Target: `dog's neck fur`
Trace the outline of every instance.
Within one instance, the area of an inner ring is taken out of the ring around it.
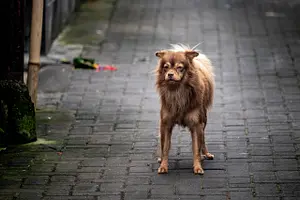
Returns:
[[[179,113],[188,109],[186,109],[187,105],[190,109],[194,108],[200,104],[198,97],[197,99],[198,94],[195,93],[198,91],[193,88],[196,87],[200,87],[200,83],[195,80],[193,85],[182,84],[174,85],[169,86],[171,85],[160,84],[160,87],[158,87],[158,90],[160,94],[161,98],[161,103],[165,105],[164,107],[168,109],[169,112],[175,113]]]

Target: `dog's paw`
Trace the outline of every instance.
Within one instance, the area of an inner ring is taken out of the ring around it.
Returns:
[[[208,160],[213,160],[214,159],[214,155],[210,153],[206,153],[205,158]]]
[[[167,174],[168,172],[168,168],[165,166],[160,166],[158,169],[158,174]]]
[[[160,156],[157,160],[158,163],[161,163],[161,159]]]
[[[195,166],[194,169],[194,174],[199,175],[203,175],[204,173],[204,171],[201,166]]]

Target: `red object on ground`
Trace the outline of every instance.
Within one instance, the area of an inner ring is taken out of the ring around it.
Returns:
[[[109,65],[103,66],[98,65],[98,67],[96,69],[97,72],[106,70],[110,71],[114,71],[118,69],[117,68],[113,66]]]

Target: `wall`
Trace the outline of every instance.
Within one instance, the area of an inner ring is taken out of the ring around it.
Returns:
[[[42,41],[41,54],[47,54],[50,48],[52,43],[66,25],[80,5],[84,0],[44,0],[43,26],[43,32]],[[31,12],[32,0],[26,0],[25,11],[25,52],[29,52],[30,27],[31,19]]]

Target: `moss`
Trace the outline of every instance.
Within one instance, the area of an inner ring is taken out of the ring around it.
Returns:
[[[4,102],[4,101],[0,99],[0,146],[4,146],[1,144],[4,143],[5,139],[7,136],[6,130],[8,113],[7,107]]]
[[[3,151],[7,150],[6,149],[6,147],[0,147],[0,152]]]
[[[0,113],[0,128],[4,131],[3,137],[1,137],[0,145],[6,144],[21,144],[31,142],[36,140],[36,130],[35,113],[34,106],[29,95],[28,89],[24,83],[11,80],[0,80],[0,93],[5,95],[1,95],[0,100],[1,100]]]
[[[29,143],[21,145],[21,146],[25,146],[40,145],[44,145],[57,144],[57,141],[44,139],[42,138],[37,139],[36,141]]]
[[[24,116],[19,122],[19,127],[20,133],[25,134],[25,137],[30,137],[32,130],[33,132],[32,128],[33,130],[35,126],[35,119],[31,116]]]
[[[80,8],[79,12],[77,12],[74,20],[72,20],[68,27],[63,32],[61,36],[60,43],[71,44],[98,44],[103,42],[105,33],[100,31],[105,31],[107,22],[108,22],[113,9],[116,2],[116,0],[96,0],[94,1],[88,1],[82,4]]]

